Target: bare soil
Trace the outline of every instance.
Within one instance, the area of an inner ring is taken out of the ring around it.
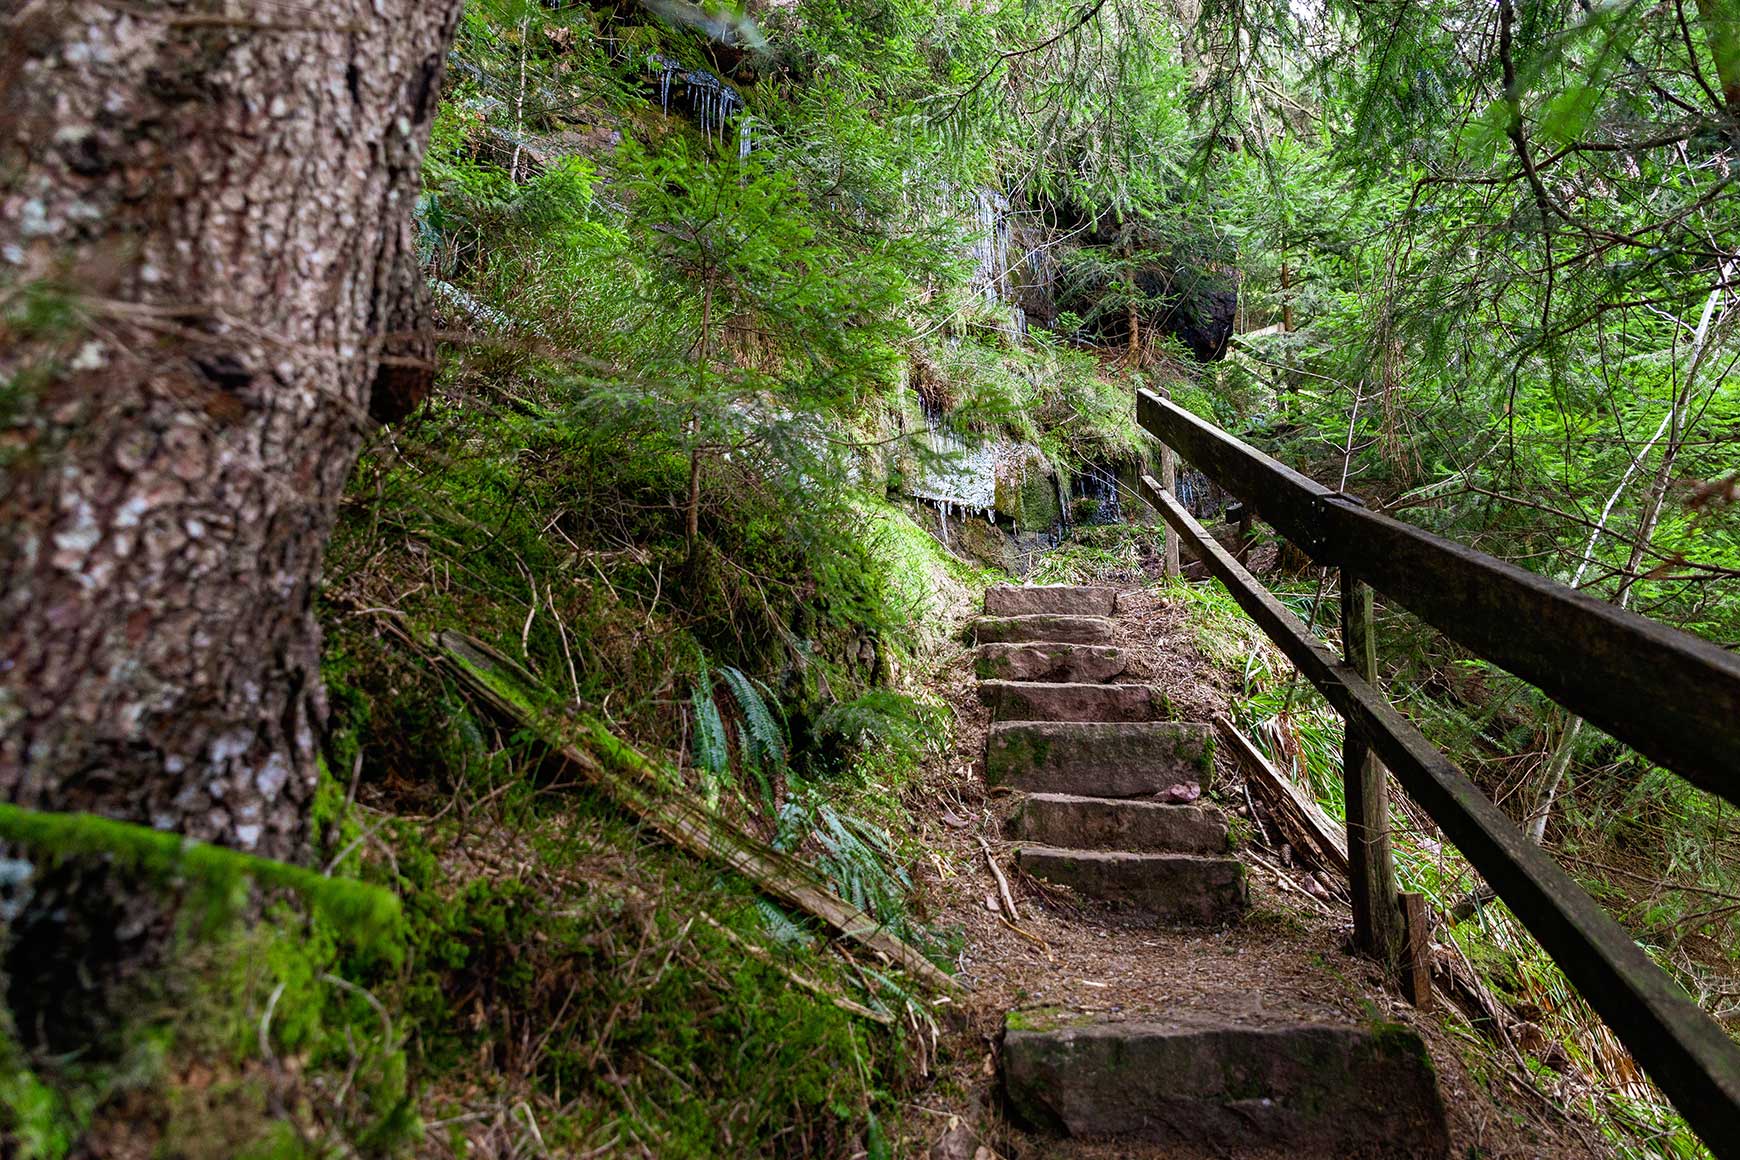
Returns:
[[[934,762],[909,803],[931,857],[924,873],[934,922],[965,933],[957,969],[972,992],[949,1006],[928,1087],[914,1096],[903,1134],[907,1155],[966,1160],[1043,1157],[1189,1157],[1231,1154],[1171,1150],[1144,1143],[1065,1141],[1027,1134],[1004,1116],[997,1087],[997,1060],[1004,1017],[1010,1009],[1057,1006],[1112,1021],[1149,1017],[1234,1019],[1250,1023],[1396,1021],[1416,1028],[1431,1050],[1447,1105],[1453,1156],[1501,1158],[1591,1157],[1608,1154],[1595,1131],[1523,1086],[1507,1069],[1503,1054],[1445,1008],[1421,1013],[1384,988],[1376,965],[1347,951],[1352,924],[1344,903],[1307,894],[1304,869],[1282,869],[1277,852],[1247,845],[1238,851],[1250,871],[1253,906],[1242,922],[1223,930],[1135,927],[1120,923],[1115,915],[1015,871],[1005,827],[1016,795],[986,792],[982,755],[989,715],[978,702],[964,629],[960,647],[938,674],[934,691],[956,707],[958,737],[950,760]],[[1131,659],[1125,680],[1154,684],[1167,694],[1179,719],[1205,721],[1227,712],[1231,679],[1199,654],[1185,611],[1153,593],[1134,589],[1120,598],[1119,642]],[[1245,811],[1241,774],[1222,745],[1206,795],[1236,815]],[[1007,876],[1020,913],[1004,915],[984,846]],[[979,1152],[942,1140],[951,1124],[968,1124],[978,1135]],[[1476,1081],[1474,1070],[1493,1077],[1491,1086]]]

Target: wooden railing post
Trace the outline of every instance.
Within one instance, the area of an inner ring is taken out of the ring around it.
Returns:
[[[1180,576],[1180,535],[1167,524],[1164,531],[1164,574],[1169,578]],[[1176,494],[1176,454],[1169,445],[1162,444],[1160,456],[1161,484],[1169,494]]]
[[[1404,941],[1390,838],[1386,772],[1352,722],[1348,722],[1344,742],[1344,774],[1351,895],[1356,945],[1393,972],[1399,967]],[[1377,681],[1372,590],[1345,568],[1341,574],[1341,612],[1346,663],[1368,681]]]

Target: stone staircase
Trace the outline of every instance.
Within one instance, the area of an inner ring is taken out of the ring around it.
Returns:
[[[1017,863],[1024,871],[1110,905],[1128,920],[1212,924],[1234,921],[1249,905],[1243,867],[1229,852],[1227,821],[1217,808],[1204,804],[1169,804],[1158,799],[1175,785],[1203,780],[1212,760],[1212,733],[1206,724],[1169,721],[1166,700],[1147,684],[1111,683],[1126,668],[1121,652],[1108,644],[1113,638],[1117,590],[1107,587],[995,587],[986,594],[986,616],[977,622],[979,691],[991,714],[985,764],[987,783],[1026,793],[1016,821]]]
[[[1147,685],[1117,682],[1128,666],[1116,640],[1117,589],[1080,586],[1007,586],[990,589],[976,629],[978,690],[992,717],[984,760],[987,783],[1022,794],[1010,823],[1019,868],[1106,906],[1122,923],[1220,928],[1238,921],[1250,906],[1244,866],[1231,854],[1226,816],[1210,803],[1166,801],[1174,785],[1206,781],[1214,749],[1209,725],[1173,721],[1164,697]],[[1110,1021],[1043,1008],[1008,1013],[1003,1044],[1003,1091],[1012,1118],[1039,1133],[1086,1138],[1138,1138],[1207,1155],[1267,1149],[1308,1156],[1437,1157],[1448,1149],[1443,1107],[1429,1058],[1416,1034],[1393,1023],[1376,1028],[1320,1023],[1263,1024],[1189,1016]]]

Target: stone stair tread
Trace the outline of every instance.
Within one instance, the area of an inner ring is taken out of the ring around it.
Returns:
[[[1071,585],[999,585],[988,589],[985,595],[984,607],[987,614],[999,616],[1014,616],[1028,614],[1061,614],[1109,617],[1115,611],[1118,589],[1106,586]]]
[[[985,616],[975,620],[975,643],[1051,643],[1106,644],[1111,642],[1115,634],[1114,622],[1107,617],[1051,614],[1025,614],[1010,616]]]
[[[1128,660],[1121,650],[1109,645],[1078,644],[1061,642],[1013,643],[984,643],[978,647],[975,659],[975,675],[981,679],[998,680],[1077,683],[1109,681],[1124,673]]]
[[[1165,1145],[1227,1151],[1253,1147],[1273,1148],[1308,1157],[1440,1158],[1449,1151],[1444,1105],[1428,1055],[1417,1033],[1396,1023],[1365,1027],[1316,1022],[1260,1026],[1197,1019],[1107,1023],[1055,1009],[1012,1012],[1007,1016],[1002,1054],[1005,1097],[1014,1118],[1035,1130],[1083,1138],[1137,1138]]]
[[[1129,722],[1003,721],[990,725],[986,749],[986,783],[1032,792],[1068,793],[1083,796],[1120,798],[1152,796],[1182,781],[1201,780],[1213,761],[1212,727],[1201,723],[1165,721]]]
[[[1097,850],[1122,850],[1140,853],[1163,852],[1199,854],[1226,854],[1230,848],[1226,816],[1218,807],[1202,802],[1183,804],[1123,798],[1106,798],[1057,793],[1027,794],[1013,818],[1012,829],[1015,838],[1041,846]]]
[[[1055,682],[985,680],[979,683],[979,698],[991,709],[993,721],[1143,722],[1164,719],[1168,709],[1165,699],[1150,685],[1127,683]]]
[[[1078,849],[1026,844],[1015,851],[1016,864],[1036,877],[1070,888],[1087,897],[1113,904],[1133,918],[1146,921],[1223,924],[1236,920],[1250,905],[1244,865],[1231,856]]]

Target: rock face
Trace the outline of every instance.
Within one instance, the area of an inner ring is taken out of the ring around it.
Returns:
[[[1134,1137],[1166,1145],[1223,1151],[1265,1146],[1311,1157],[1441,1158],[1448,1148],[1443,1105],[1428,1056],[1416,1033],[1394,1024],[1371,1028],[1306,1024],[1270,1027],[1143,1023],[1073,1025],[1051,1013],[1013,1012],[1008,1016],[1002,1054],[1006,1100],[1015,1118],[1033,1128],[1078,1137]]]
[[[1111,723],[1022,721],[993,723],[987,737],[986,782],[1031,792],[1119,798],[1156,795],[1176,783],[1202,779],[1203,771],[1211,767],[1213,745],[1207,724],[1168,722]]]
[[[1102,617],[1044,614],[1003,617],[981,617],[975,623],[976,642],[980,644],[1041,642],[1049,643],[1108,644],[1114,637],[1113,621]]]
[[[1199,362],[1209,362],[1224,358],[1234,331],[1237,303],[1237,291],[1223,279],[1210,275],[1197,274],[1188,287],[1158,321],[1159,327],[1179,340]]]
[[[1146,922],[1215,925],[1235,921],[1250,905],[1243,864],[1233,858],[1185,854],[1067,849],[1045,846],[1024,846],[1017,851],[1016,862],[1023,870],[1047,881],[1069,887],[1084,896],[1112,904],[1128,918]]]
[[[976,676],[983,680],[1062,682],[1095,682],[1106,681],[1123,673],[1128,665],[1122,651],[1110,646],[1058,643],[996,643],[979,645],[975,664]]]
[[[1046,586],[1021,586],[1003,585],[989,588],[985,595],[985,613],[994,616],[1020,616],[1040,614],[1105,617],[1113,615],[1115,609],[1117,590],[1109,587],[1052,585]]]
[[[1218,808],[1204,804],[1177,805],[1151,801],[1089,797],[1060,794],[1030,794],[1012,819],[1013,836],[1040,846],[1139,852],[1170,852],[1209,855],[1225,854],[1229,848],[1226,818]]]
[[[980,699],[991,709],[993,721],[1047,721],[1140,722],[1160,719],[1167,715],[1167,701],[1155,690],[1147,685],[1088,683],[1046,683],[985,680],[979,683]]]

